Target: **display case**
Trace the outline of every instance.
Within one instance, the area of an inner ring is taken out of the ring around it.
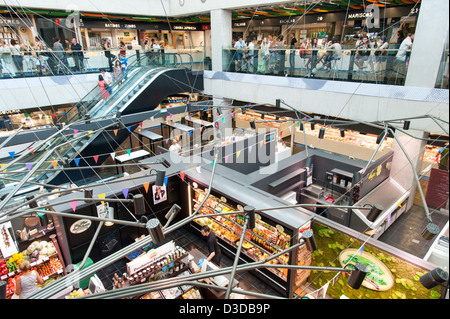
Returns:
[[[202,226],[207,225],[216,235],[224,253],[234,258],[238,247],[244,223],[244,214],[235,214],[231,212],[242,211],[245,204],[224,196],[213,190],[199,211],[204,217],[198,218],[191,222],[192,228],[197,232],[201,231]],[[284,250],[297,243],[300,236],[294,236],[299,230],[293,229],[288,225],[272,219],[268,215],[256,213],[256,228],[246,231],[240,257],[240,263],[258,262]],[[307,280],[310,272],[306,270],[291,271],[286,268],[260,268],[252,272],[279,292],[288,296]],[[305,250],[305,245],[301,245],[298,249],[290,251],[268,262],[269,264],[286,265],[292,264],[309,265],[311,260],[309,251]],[[191,195],[190,213],[196,210],[207,194],[196,182],[191,182],[193,186],[188,190]],[[230,212],[230,215],[212,216],[207,215]]]
[[[237,128],[248,129],[250,128],[250,121],[253,120],[256,122],[255,125],[256,129],[263,128],[269,130],[274,129],[278,129],[278,135],[282,138],[290,136],[291,132],[290,128],[294,122],[290,121],[281,121],[277,122],[277,116],[269,114],[264,114],[264,119],[262,119],[262,114],[254,111],[248,110],[245,114],[241,113],[236,113],[235,118],[235,123]],[[283,117],[279,117],[279,120],[285,120],[291,118]],[[273,122],[257,123],[259,121],[271,121]]]

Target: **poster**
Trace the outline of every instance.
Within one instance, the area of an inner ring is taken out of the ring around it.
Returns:
[[[166,187],[165,185],[161,186],[153,185],[152,187],[153,195],[153,199],[154,205],[158,204],[167,200],[167,194]]]
[[[5,222],[7,223],[0,224],[0,249],[3,256],[5,258],[9,257],[18,252],[18,250],[13,233],[14,232],[12,227],[11,222]]]
[[[434,208],[438,209],[442,208],[446,209],[449,196],[449,175],[448,171],[437,169],[432,168],[431,170],[426,197],[426,201],[428,205]]]

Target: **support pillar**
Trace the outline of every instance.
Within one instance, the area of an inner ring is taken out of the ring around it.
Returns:
[[[232,43],[232,15],[230,11],[219,9],[217,10],[211,10],[211,26],[212,68],[213,71],[223,71],[223,65],[230,62],[223,53],[223,48],[230,48]]]
[[[435,0],[422,0],[420,7],[413,45],[405,83],[405,86],[434,88],[436,84],[436,80],[439,72],[440,64],[448,36],[449,22],[449,1]]]
[[[410,194],[406,209],[407,212],[413,205],[416,191],[418,186],[416,182],[412,168],[402,149],[396,141],[394,141],[392,149],[394,153],[390,175],[396,182],[406,190],[410,190]],[[412,137],[403,133],[398,131],[395,133],[397,138],[400,142],[408,154],[409,157],[413,163],[417,176],[420,176],[424,154],[427,142],[416,138],[428,138],[429,134],[427,132],[410,130],[407,132],[415,137]]]

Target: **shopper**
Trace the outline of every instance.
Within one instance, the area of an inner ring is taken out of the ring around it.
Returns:
[[[207,237],[207,246],[209,254],[206,260],[211,261],[218,266],[220,266],[221,256],[221,250],[219,245],[218,245],[216,236],[207,225],[206,227],[206,225],[202,227],[201,234],[206,237]]]
[[[83,49],[81,45],[77,42],[76,38],[72,38],[71,50],[76,52],[71,53],[73,54],[73,59],[75,60],[76,66],[79,72],[83,72],[84,68],[84,62],[83,64],[84,58],[84,54],[82,50]]]
[[[120,41],[119,46],[119,54],[125,56],[126,56],[126,46],[124,42],[122,41]]]
[[[398,51],[396,55],[395,70],[396,68],[397,76],[402,75],[406,77],[406,72],[407,68],[406,66],[408,61],[407,56],[408,50],[409,52],[412,48],[414,37],[414,33],[410,34],[408,34],[408,35],[401,43]]]
[[[359,71],[364,70],[362,69],[368,68],[363,64],[367,61],[370,54],[370,46],[369,39],[367,35],[365,35],[359,43],[356,48],[356,49],[355,65],[358,67]]]
[[[342,54],[342,48],[338,41],[338,40],[335,36],[330,42],[328,47],[327,48],[327,54],[324,60],[324,66],[329,72],[331,69],[331,62],[334,60],[339,60]]]
[[[296,54],[295,47],[296,47],[298,42],[296,38],[295,37],[295,33],[291,33],[290,38],[290,61],[290,75],[292,76],[294,75],[295,67],[295,52]]]
[[[59,74],[61,69],[63,69],[63,73],[64,73],[64,69],[68,69],[68,63],[66,55],[64,51],[64,47],[63,46],[60,42],[60,38],[59,37],[55,37],[53,45],[54,56],[55,60],[56,73]]]
[[[115,63],[113,71],[113,73],[115,81],[118,81],[118,85],[121,85],[122,83],[122,79],[123,73],[121,64],[119,60],[116,60]]]
[[[100,89],[100,93],[102,98],[105,100],[110,96],[108,85],[106,84],[104,79],[102,75],[99,75],[98,80],[98,85]]]
[[[169,151],[172,152],[177,153],[175,154],[180,154],[182,150],[181,146],[178,143],[176,139],[172,139],[171,142],[171,146],[169,147]]]
[[[109,89],[108,90],[111,95],[112,93],[112,88],[111,88],[113,81],[113,79],[109,72],[108,72],[103,68],[100,69],[101,75],[102,75],[106,85]]]
[[[237,71],[241,71],[241,67],[243,55],[243,52],[245,48],[245,42],[244,42],[242,37],[239,37],[237,42],[235,43],[234,48],[236,49],[236,53]]]
[[[22,53],[23,49],[21,47],[15,39],[11,39],[11,43],[10,47],[12,55],[12,59],[19,73],[23,76],[23,60]]]
[[[122,67],[122,71],[124,76],[124,80],[128,79],[127,78],[128,61],[124,55],[119,55],[121,67]]]
[[[108,64],[110,69],[110,72],[112,72],[112,62],[115,58],[115,56],[111,54],[111,42],[109,38],[107,38],[104,40],[103,47],[105,56],[108,60]]]
[[[42,284],[44,282],[42,278],[37,271],[31,269],[30,263],[27,261],[23,261],[17,266],[21,272],[21,276],[15,278],[15,293],[20,299],[24,299],[33,294],[39,290],[37,283]]]

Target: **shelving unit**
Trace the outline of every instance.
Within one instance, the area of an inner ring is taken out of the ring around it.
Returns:
[[[233,214],[221,216],[215,216],[207,217],[208,214],[231,212],[239,210],[237,206],[232,205],[211,194],[199,212],[206,216],[193,222],[198,227],[193,227],[198,229],[207,224],[212,229],[220,240],[235,249],[237,249],[242,231],[242,227],[244,223],[244,216],[240,214]],[[282,226],[275,227],[262,220],[262,216],[256,215],[256,228],[252,230],[247,230],[244,239],[243,250],[240,252],[250,261],[260,261],[278,252],[287,248],[291,245],[291,236],[283,231]],[[268,271],[286,285],[288,280],[288,270],[285,268],[269,268]],[[196,209],[203,200],[207,193],[200,189],[195,189],[195,194],[193,200],[194,209]],[[275,259],[270,261],[269,264],[288,264],[291,257],[289,254],[285,254]]]

